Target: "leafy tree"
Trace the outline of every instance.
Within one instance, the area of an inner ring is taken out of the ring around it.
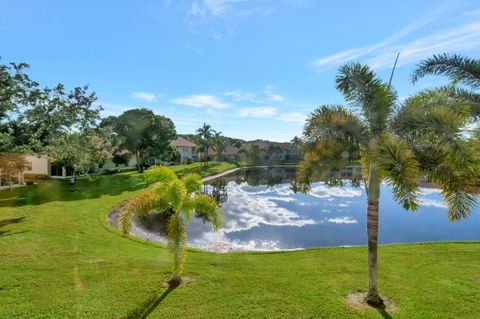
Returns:
[[[68,134],[64,134],[59,136],[47,147],[47,151],[54,161],[61,165],[73,168],[74,174],[73,180],[75,180],[75,175],[78,173],[86,173],[94,169],[94,165],[101,162],[107,158],[112,157],[112,147],[110,141],[110,133],[104,129],[98,129],[96,130],[90,130],[86,132],[76,132]]]
[[[480,90],[480,60],[466,57],[458,54],[445,54],[435,55],[421,62],[411,76],[412,82],[414,84],[421,78],[427,75],[442,75],[447,77],[452,81],[452,85],[438,88],[439,92],[444,94],[448,92],[450,96],[454,97],[468,103],[472,117],[480,118]]]
[[[348,64],[340,68],[335,85],[356,110],[352,111],[340,105],[325,105],[314,110],[307,120],[304,130],[304,137],[306,154],[297,172],[297,188],[308,191],[313,176],[317,175],[333,181],[341,177],[338,173],[351,162],[361,160],[365,187],[368,196],[367,206],[368,268],[369,280],[367,302],[374,305],[383,304],[377,289],[377,256],[380,185],[383,180],[391,187],[395,200],[406,209],[416,210],[418,203],[418,179],[423,174],[440,186],[448,208],[448,216],[453,221],[468,215],[476,203],[475,199],[469,191],[474,182],[475,171],[478,170],[478,161],[474,159],[472,150],[462,137],[461,130],[468,121],[468,114],[459,109],[439,102],[427,103],[429,98],[421,95],[408,99],[403,106],[396,107],[396,94],[390,85],[378,79],[375,73],[366,66],[358,64]]]
[[[63,85],[59,84],[53,88],[46,87],[42,89],[38,88],[39,84],[31,80],[25,71],[29,66],[23,62],[19,64],[12,63],[8,65],[0,65],[0,139],[9,143],[2,145],[2,151],[9,151],[19,150],[24,151],[43,152],[50,143],[63,135],[86,130],[95,127],[101,110],[101,106],[93,106],[96,99],[95,93],[88,93],[88,86],[74,88],[71,92],[66,92]],[[4,145],[10,145],[9,149]]]
[[[190,223],[193,212],[199,213],[212,223],[213,229],[216,230],[223,224],[223,216],[216,201],[210,196],[200,193],[202,186],[202,182],[200,176],[193,174],[186,174],[180,180],[171,169],[163,166],[156,166],[145,171],[145,180],[149,183],[155,183],[151,190],[139,194],[130,199],[122,208],[119,219],[122,230],[125,235],[128,234],[131,224],[132,218],[136,216],[143,216],[155,212],[169,215],[167,231],[167,235],[169,247],[174,259],[174,269],[171,281],[177,282],[181,280],[185,255],[185,245],[187,238],[186,227],[185,223]]]
[[[282,153],[282,149],[279,145],[272,143],[268,145],[267,153],[269,156],[276,155],[276,156]]]
[[[258,163],[262,161],[263,152],[259,145],[255,144],[253,144],[250,149],[247,153],[247,157],[250,162],[253,163]]]
[[[18,178],[18,174],[21,174],[26,167],[27,163],[23,154],[10,152],[6,153],[0,154],[0,186],[4,186],[6,183],[9,187],[16,183]]]
[[[115,134],[119,148],[117,151],[127,150],[136,157],[138,170],[142,172],[145,163],[145,159],[150,157],[155,158],[162,158],[168,154],[170,147],[170,143],[176,135],[175,127],[171,119],[155,114],[150,110],[143,108],[141,109],[132,109],[125,112],[117,117],[111,117],[104,119],[101,125],[103,127],[110,126]]]
[[[208,150],[212,145],[212,137],[215,131],[213,130],[211,126],[205,123],[204,123],[202,127],[198,129],[197,130],[197,135],[200,139],[200,142],[199,151],[201,155],[201,159],[204,163],[204,165],[207,160],[208,156]]]
[[[39,84],[31,80],[24,70],[29,69],[29,65],[25,63],[11,63],[8,65],[0,64],[0,124],[4,121],[20,111],[19,106],[28,105],[31,101],[35,99],[34,95],[32,92]]]

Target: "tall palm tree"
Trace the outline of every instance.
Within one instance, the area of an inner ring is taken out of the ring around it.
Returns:
[[[470,103],[472,116],[480,117],[480,60],[466,57],[458,54],[445,54],[434,55],[420,63],[412,74],[411,79],[414,84],[421,78],[427,75],[442,75],[448,77],[452,82],[453,85],[439,88],[442,91],[449,91],[451,95]],[[458,85],[464,86],[459,87]]]
[[[212,138],[216,154],[217,160],[220,160],[223,152],[224,152],[228,145],[228,142],[226,138],[224,137],[222,132],[219,132],[215,131]]]
[[[133,197],[122,208],[119,217],[120,226],[124,235],[128,234],[131,226],[132,218],[138,216],[144,216],[151,213],[159,213],[168,215],[169,217],[167,228],[167,233],[168,245],[174,258],[174,268],[171,280],[177,282],[181,280],[185,256],[185,245],[187,238],[185,223],[190,223],[193,211],[199,214],[212,223],[213,229],[216,230],[223,224],[223,215],[215,199],[210,196],[201,193],[202,183],[200,176],[196,174],[186,174],[180,180],[177,176],[171,169],[163,166],[158,166],[146,170],[144,174],[147,183],[155,183],[152,188]]]
[[[214,130],[212,128],[209,124],[204,123],[202,127],[198,129],[197,130],[197,135],[200,137],[201,143],[199,150],[201,152],[202,156],[202,161],[205,163],[207,159],[208,155],[208,150],[211,145],[212,135],[214,134]]]
[[[447,204],[449,217],[455,219],[467,216],[475,204],[475,199],[469,192],[478,163],[473,159],[471,150],[462,138],[461,129],[468,119],[465,113],[442,103],[425,103],[429,97],[414,97],[407,100],[403,106],[396,106],[396,94],[389,84],[381,81],[369,67],[358,64],[348,64],[340,68],[336,81],[336,86],[354,109],[348,109],[340,105],[325,105],[314,110],[310,115],[304,127],[305,157],[298,169],[296,187],[306,192],[310,189],[310,182],[315,175],[330,179],[341,178],[340,171],[347,165],[360,160],[362,167],[367,200],[368,273],[369,277],[366,301],[374,306],[384,303],[379,295],[377,285],[377,257],[380,186],[383,181],[390,185],[395,199],[406,209],[415,210],[418,204],[418,179],[424,174],[441,187]]]

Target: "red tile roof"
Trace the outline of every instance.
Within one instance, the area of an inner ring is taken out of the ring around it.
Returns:
[[[231,146],[233,147],[228,147],[224,150],[223,155],[237,155],[239,152],[239,148],[235,147]]]
[[[197,145],[186,139],[181,137],[176,138],[178,139],[172,141],[170,144],[171,146],[176,147],[196,147]]]

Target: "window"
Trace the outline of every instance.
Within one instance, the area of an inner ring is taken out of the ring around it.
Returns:
[[[51,169],[51,176],[62,176],[63,174],[62,170],[62,166],[54,164],[52,164]]]
[[[27,164],[25,166],[26,171],[32,171],[32,162],[27,162]]]

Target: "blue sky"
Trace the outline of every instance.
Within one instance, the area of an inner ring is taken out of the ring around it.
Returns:
[[[445,83],[441,78],[427,77],[414,86],[409,81],[409,75],[418,61],[435,53],[459,52],[476,58],[480,57],[480,1],[353,1],[277,0],[227,0],[101,1],[64,1],[0,0],[0,53],[3,63],[13,61],[30,63],[32,77],[44,85],[53,85],[60,81],[70,88],[88,83],[97,94],[99,102],[105,109],[102,115],[116,115],[131,107],[145,107],[173,119],[179,133],[192,133],[205,121],[226,135],[247,139],[263,138],[278,141],[287,141],[301,133],[305,117],[318,105],[345,102],[335,89],[334,80],[338,67],[351,60],[369,64],[387,81],[397,52],[401,56],[393,83],[401,99],[421,89]]]

